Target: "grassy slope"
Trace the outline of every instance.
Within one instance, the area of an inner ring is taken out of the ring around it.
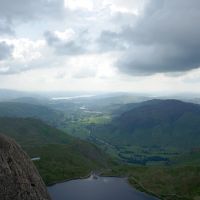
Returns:
[[[140,190],[154,195],[164,200],[198,200],[200,197],[200,166],[193,166],[171,167],[161,167],[155,166],[149,167],[119,166],[112,169],[113,170],[104,174],[105,175],[115,175],[128,176],[130,184],[131,184],[135,187]]]
[[[54,128],[50,126],[39,120],[30,118],[18,118],[0,117],[0,132],[1,132],[10,136],[16,139],[18,143],[20,143],[23,147],[27,149],[31,147],[35,147],[41,145],[54,143],[61,144],[66,144],[70,142],[73,138]]]
[[[154,101],[152,100],[145,104],[137,107],[129,111],[124,113],[117,118],[113,120],[110,124],[103,126],[97,126],[94,132],[96,136],[108,141],[113,144],[120,145],[137,145],[149,147],[156,146],[160,146],[164,148],[174,148],[185,149],[189,150],[194,147],[199,147],[200,141],[200,109],[199,105],[189,103],[185,103],[180,101],[174,100],[158,100]]]
[[[20,144],[31,157],[41,157],[40,161],[35,161],[36,166],[37,166],[40,173],[44,180],[47,184],[58,181],[70,178],[74,178],[85,175],[90,171],[94,169],[98,169],[106,167],[109,162],[109,160],[106,155],[95,146],[87,142],[75,139],[59,130],[55,129],[39,120],[33,119],[6,118],[0,118],[0,132],[13,138]]]
[[[41,160],[39,161],[35,161],[35,163],[41,173],[44,180],[47,184],[68,179],[81,177],[87,175],[93,170],[99,170],[103,168],[107,167],[108,160],[106,159],[104,154],[98,149],[94,146],[88,143],[81,141],[75,141],[70,144],[66,145],[51,144],[47,145],[37,148],[32,149],[29,151],[29,155],[40,156]]]
[[[63,114],[45,106],[41,105],[31,104],[27,103],[13,102],[0,102],[0,117],[18,117],[23,118],[30,117],[40,119],[50,124],[57,125],[57,122],[62,120]]]
[[[199,165],[200,167],[200,151],[196,152],[191,152],[179,155],[180,156],[173,157],[172,162],[177,166],[183,166],[185,165],[190,166],[194,166]]]

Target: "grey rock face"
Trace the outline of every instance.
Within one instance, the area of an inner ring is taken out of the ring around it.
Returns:
[[[15,141],[3,135],[0,135],[0,199],[3,200],[51,200],[47,192],[46,187],[41,178],[36,168],[28,156]]]

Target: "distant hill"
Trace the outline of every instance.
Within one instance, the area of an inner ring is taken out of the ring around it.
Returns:
[[[15,102],[0,102],[0,117],[13,117],[26,118],[28,117],[33,118],[40,119],[51,124],[56,124],[59,120],[61,121],[63,114],[60,112],[54,110],[45,106],[41,105],[31,104],[27,103]]]
[[[32,97],[26,96],[28,97],[22,97],[9,100],[9,102],[25,103],[28,104],[43,105],[45,105],[49,103],[49,99],[41,97],[39,98],[40,97],[34,98],[36,97]]]
[[[17,91],[17,90],[1,89],[0,90],[0,101],[9,101],[13,99],[24,97],[30,96],[32,97],[39,98],[42,96],[33,92]]]
[[[130,110],[123,113],[112,121],[113,122],[109,124],[104,126],[98,126],[94,132],[96,136],[108,141],[114,144],[124,144],[145,146],[150,147],[154,146],[163,147],[169,147],[185,149],[189,149],[200,146],[200,106],[195,104],[182,102],[177,100],[151,100],[135,105],[130,105],[132,106]]]
[[[0,133],[3,133],[13,138],[21,145],[26,149],[30,149],[30,148],[39,146],[47,144],[67,144],[73,140],[73,138],[57,129],[50,126],[46,124],[42,121],[37,119],[29,118],[18,118],[0,117]]]
[[[15,139],[31,157],[40,157],[40,161],[35,161],[36,166],[37,166],[40,173],[46,183],[50,183],[70,178],[73,178],[86,175],[88,173],[92,170],[106,167],[110,162],[108,157],[100,150],[94,145],[82,140],[76,139],[70,136],[65,133],[50,126],[39,120],[34,119],[6,118],[0,118],[0,133],[3,133],[8,136]]]
[[[112,113],[113,111],[117,109],[117,110],[123,105],[131,103],[136,103],[144,101],[149,99],[149,98],[132,94],[117,94],[113,93],[115,94],[105,95],[99,95],[92,97],[88,99],[84,99],[80,100],[79,99],[77,100],[83,104],[83,105],[89,109]]]

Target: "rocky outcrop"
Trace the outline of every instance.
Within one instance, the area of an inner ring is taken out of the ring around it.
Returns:
[[[3,200],[51,200],[47,192],[46,187],[41,178],[37,170],[32,162],[28,156],[15,141],[3,135],[0,135],[0,199]]]

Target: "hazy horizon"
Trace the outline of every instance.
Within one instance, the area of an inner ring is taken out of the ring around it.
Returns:
[[[22,97],[34,97],[32,98],[39,97],[46,97],[54,99],[73,97],[80,98],[84,97],[88,98],[95,97],[104,97],[106,98],[110,96],[110,97],[119,96],[128,96],[143,97],[147,97],[151,99],[156,98],[163,98],[168,99],[166,98],[179,99],[191,99],[200,98],[200,91],[199,93],[191,92],[179,92],[181,93],[175,92],[168,93],[164,92],[153,92],[155,93],[149,92],[138,92],[116,91],[83,91],[73,90],[69,91],[65,90],[42,90],[44,91],[38,90],[32,90],[34,91],[28,90],[15,90],[3,88],[4,89],[0,88],[0,95],[1,95],[0,99],[4,97],[4,96],[11,95],[11,99],[17,97],[15,98]]]

